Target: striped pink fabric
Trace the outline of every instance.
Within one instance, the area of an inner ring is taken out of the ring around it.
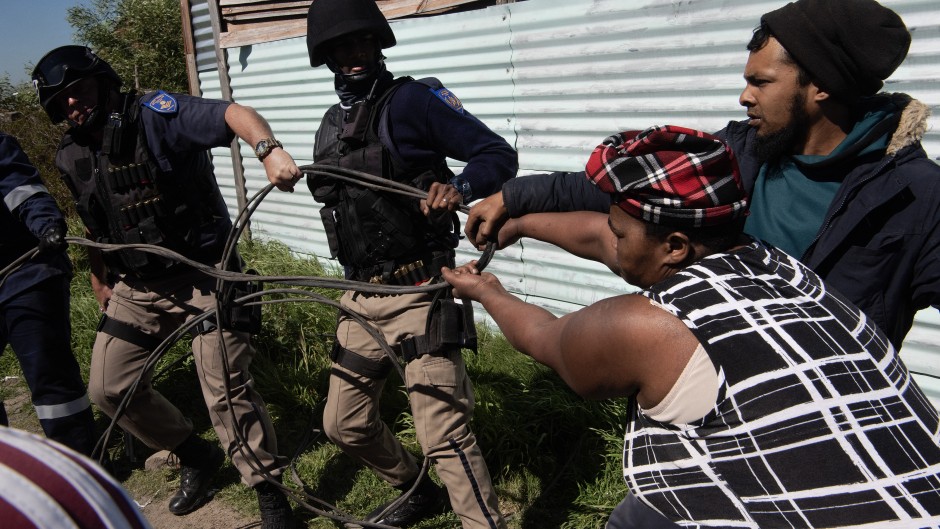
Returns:
[[[127,492],[96,463],[58,443],[23,431],[0,426],[0,527],[11,529],[103,529],[146,529],[151,527]]]

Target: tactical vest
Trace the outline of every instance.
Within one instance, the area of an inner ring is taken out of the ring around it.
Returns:
[[[375,268],[392,263],[402,263],[422,257],[433,251],[451,251],[456,245],[459,225],[454,214],[427,217],[421,211],[417,199],[389,193],[377,192],[345,182],[314,176],[307,180],[315,199],[326,205],[320,211],[330,246],[331,255],[346,266],[361,271],[358,275],[369,276]],[[345,112],[338,103],[327,111],[317,132],[314,156],[314,161],[365,172],[427,191],[433,182],[447,183],[453,176],[442,156],[431,165],[406,167],[396,161],[379,137],[378,129],[383,112],[394,93],[405,83],[414,81],[409,77],[395,79],[392,86],[373,102],[368,99]],[[416,81],[433,88],[441,87],[436,78]]]
[[[63,175],[63,179],[73,196],[77,210],[93,240],[106,243],[127,244],[141,243],[162,246],[197,261],[214,264],[221,256],[226,236],[214,225],[213,206],[219,197],[208,152],[194,153],[184,171],[165,172],[157,165],[149,151],[144,127],[140,125],[140,97],[128,96],[130,104],[122,114],[113,114],[104,131],[102,151],[96,154],[81,135],[67,132],[56,155],[56,163]],[[119,272],[131,272],[143,278],[161,275],[177,266],[177,262],[133,249],[103,253],[109,269]]]

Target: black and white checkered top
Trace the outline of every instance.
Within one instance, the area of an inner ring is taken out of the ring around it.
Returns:
[[[640,499],[683,527],[807,528],[838,527],[895,528],[940,527],[940,434],[938,416],[882,332],[842,296],[826,287],[815,273],[781,251],[753,243],[743,249],[707,257],[644,293],[686,324],[702,344],[718,371],[721,389],[713,410],[701,420],[687,425],[663,424],[637,413],[626,431],[624,450],[624,474],[628,487]]]

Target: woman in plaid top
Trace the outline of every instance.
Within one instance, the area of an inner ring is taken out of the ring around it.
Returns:
[[[479,275],[472,264],[443,274],[459,296],[480,302],[516,348],[552,368],[580,395],[596,398],[631,396],[634,406],[624,443],[624,477],[632,494],[613,512],[608,528],[695,527],[940,527],[940,456],[938,415],[909,375],[886,336],[857,309],[794,258],[741,234],[747,203],[734,158],[723,142],[705,133],[669,126],[613,135],[596,149],[587,165],[586,175],[613,199],[609,216],[589,212],[529,215],[507,224],[500,234],[503,244],[522,235],[552,242],[576,254],[603,262],[627,281],[646,289],[641,294],[612,297],[560,318],[511,296],[490,273]]]

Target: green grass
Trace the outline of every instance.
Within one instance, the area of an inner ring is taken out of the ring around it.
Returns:
[[[622,401],[588,402],[573,394],[553,372],[515,351],[495,329],[479,327],[479,352],[465,351],[465,360],[476,391],[476,409],[472,424],[494,479],[503,512],[513,528],[595,529],[603,526],[608,514],[626,493],[621,475],[621,455],[626,403]],[[264,306],[263,331],[252,340],[257,352],[252,368],[257,388],[266,401],[275,424],[281,454],[292,455],[310,429],[319,429],[327,385],[335,319],[334,309],[315,303],[295,302]],[[397,492],[339,451],[322,435],[317,435],[294,463],[310,493],[360,517]],[[75,270],[72,291],[73,348],[83,368],[87,370],[99,312],[89,287],[87,261],[83,248],[69,247]],[[155,379],[155,386],[192,418],[199,433],[208,439],[215,439],[198,387],[190,356]],[[248,266],[266,275],[326,275],[318,261],[298,257],[280,242],[243,242],[239,249]],[[420,457],[404,390],[396,374],[392,374],[383,396],[382,414],[410,450]],[[121,435],[109,447],[119,476],[129,488],[144,492],[176,478],[174,471],[142,472],[140,463],[132,464],[124,457]],[[248,515],[257,515],[256,497],[240,483],[235,469],[227,464],[219,481],[223,488],[216,497]],[[442,529],[460,526],[457,517],[450,512],[419,524],[420,529]],[[188,343],[178,343],[159,364],[158,373],[188,352]],[[19,373],[14,356],[9,352],[0,358],[0,376]],[[325,518],[307,518],[310,528],[336,528],[340,525]],[[134,445],[141,459],[151,452],[138,442]],[[335,299],[340,293],[323,291]],[[103,428],[108,419],[98,417]]]

